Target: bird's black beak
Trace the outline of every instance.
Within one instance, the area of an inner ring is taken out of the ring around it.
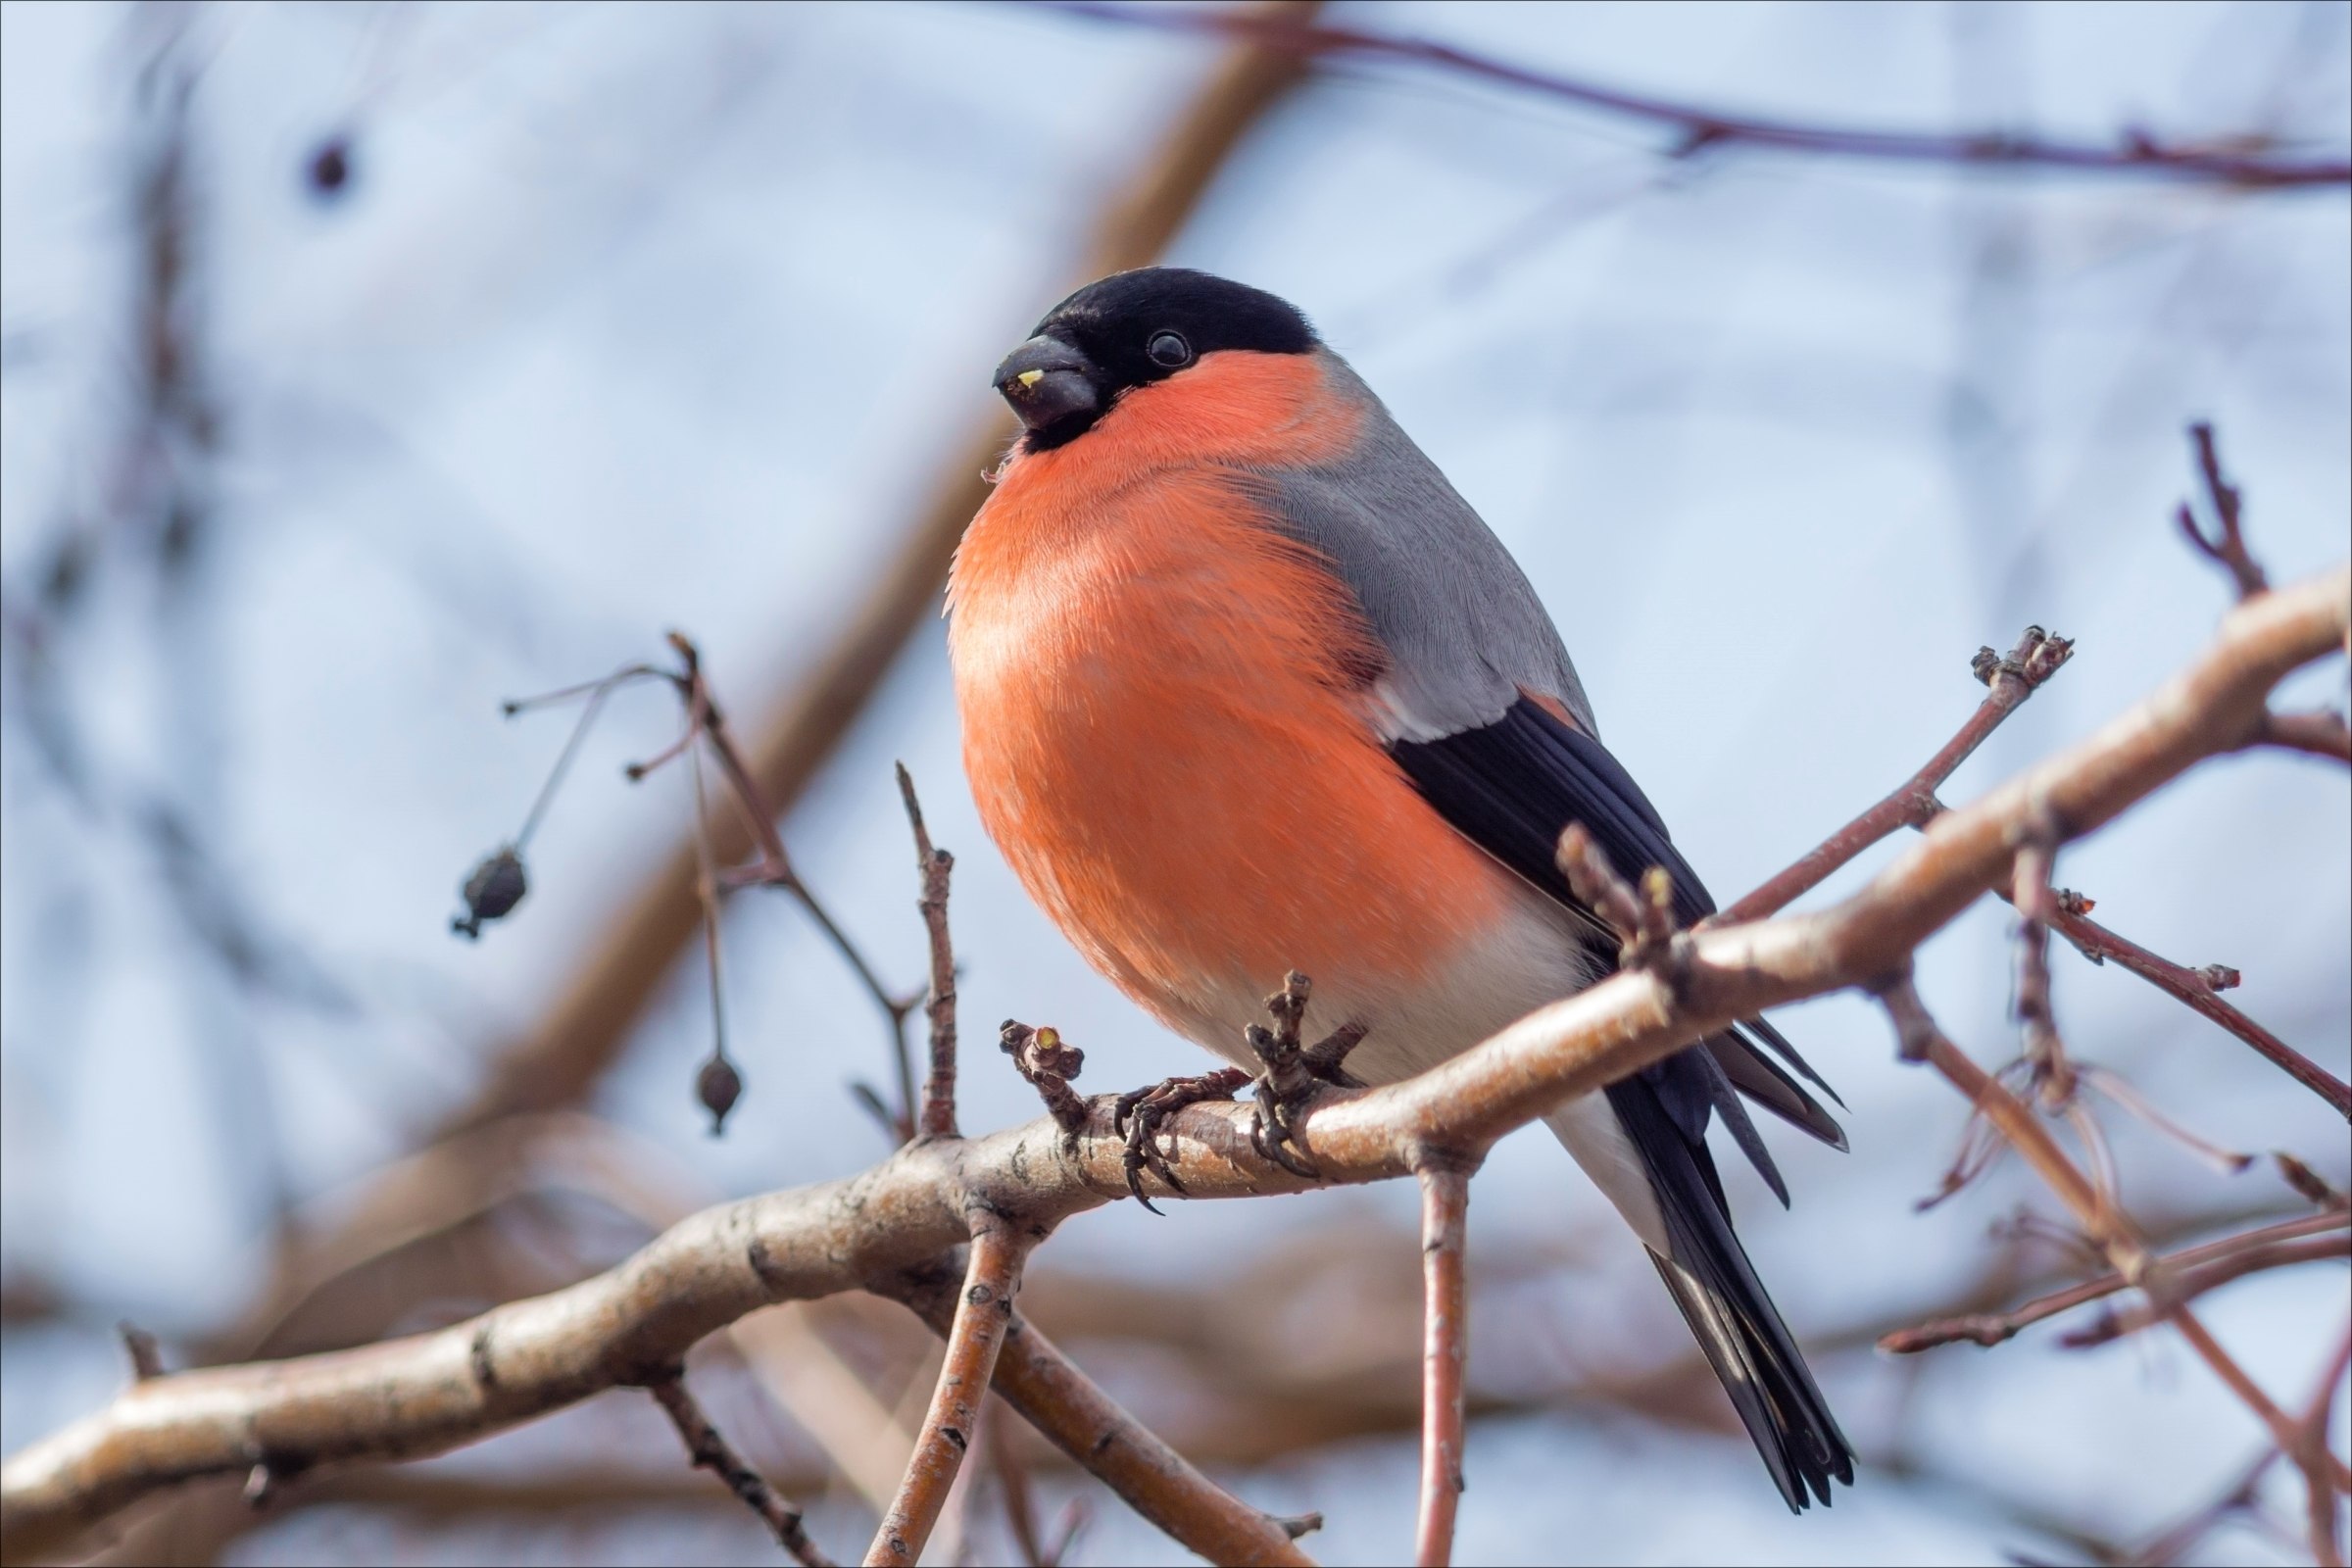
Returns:
[[[1096,383],[1097,368],[1082,352],[1053,336],[1037,336],[1020,345],[1000,364],[994,376],[994,385],[1030,431],[1044,430],[1075,417],[1089,419],[1101,412],[1102,399]]]

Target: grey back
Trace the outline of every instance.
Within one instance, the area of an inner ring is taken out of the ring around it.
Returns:
[[[1560,637],[1528,580],[1500,542],[1343,359],[1319,349],[1336,391],[1362,404],[1362,434],[1348,457],[1329,466],[1247,470],[1290,535],[1324,556],[1356,596],[1392,662],[1380,690],[1394,714],[1395,739],[1425,741],[1495,722],[1525,690],[1558,698],[1588,733],[1597,736],[1591,710]]]

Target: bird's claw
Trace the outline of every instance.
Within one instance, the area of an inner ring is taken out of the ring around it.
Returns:
[[[1254,1080],[1256,1103],[1250,1142],[1261,1156],[1310,1180],[1320,1180],[1320,1172],[1296,1150],[1303,1150],[1298,1136],[1300,1115],[1323,1087],[1363,1088],[1362,1081],[1345,1070],[1346,1057],[1367,1033],[1363,1024],[1347,1023],[1310,1047],[1300,1045],[1300,1028],[1312,985],[1304,974],[1291,970],[1282,992],[1266,999],[1266,1008],[1277,1024],[1273,1031],[1252,1023],[1245,1036],[1265,1069]]]
[[[1345,1069],[1345,1058],[1367,1032],[1362,1024],[1346,1024],[1311,1046],[1300,1045],[1300,1029],[1310,989],[1308,978],[1295,971],[1286,976],[1285,990],[1266,1000],[1266,1009],[1277,1027],[1249,1024],[1244,1035],[1264,1069],[1254,1075],[1237,1067],[1169,1080],[1118,1096],[1113,1104],[1113,1126],[1125,1138],[1124,1174],[1131,1193],[1150,1211],[1160,1213],[1144,1192],[1143,1177],[1149,1172],[1181,1197],[1187,1191],[1172,1167],[1173,1142],[1161,1147],[1161,1126],[1186,1106],[1209,1101],[1231,1101],[1245,1086],[1253,1088],[1255,1099],[1250,1135],[1251,1146],[1260,1157],[1305,1179],[1321,1180],[1320,1172],[1305,1158],[1300,1138],[1301,1116],[1325,1086],[1359,1089],[1364,1084]]]
[[[1212,1101],[1230,1101],[1251,1078],[1240,1069],[1228,1068],[1201,1075],[1171,1077],[1161,1083],[1118,1096],[1113,1104],[1113,1129],[1125,1135],[1124,1171],[1131,1193],[1148,1211],[1160,1213],[1144,1192],[1142,1178],[1147,1170],[1180,1196],[1187,1191],[1171,1167],[1169,1153],[1161,1151],[1157,1136],[1161,1123],[1188,1105]]]

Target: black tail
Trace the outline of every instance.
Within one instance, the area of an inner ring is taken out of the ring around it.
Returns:
[[[1830,1480],[1853,1483],[1852,1454],[1800,1354],[1733,1231],[1720,1180],[1705,1144],[1703,1115],[1693,1136],[1670,1114],[1651,1074],[1645,1073],[1609,1086],[1606,1097],[1645,1163],[1667,1228],[1671,1256],[1652,1258],[1792,1511],[1802,1511],[1813,1497],[1831,1503]]]

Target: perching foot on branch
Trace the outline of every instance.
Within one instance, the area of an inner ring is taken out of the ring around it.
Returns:
[[[1186,1191],[1157,1143],[1160,1124],[1188,1105],[1214,1101],[1231,1101],[1237,1092],[1250,1082],[1250,1075],[1239,1068],[1226,1068],[1202,1075],[1171,1077],[1158,1084],[1118,1096],[1113,1105],[1114,1128],[1125,1135],[1124,1174],[1131,1193],[1147,1210],[1159,1213],[1142,1188],[1142,1174],[1148,1170],[1180,1196]]]
[[[1286,975],[1285,990],[1267,999],[1265,1005],[1277,1024],[1272,1032],[1254,1023],[1246,1030],[1246,1038],[1265,1068],[1254,1081],[1258,1111],[1251,1132],[1252,1147],[1263,1156],[1308,1179],[1319,1179],[1320,1173],[1297,1152],[1298,1117],[1324,1086],[1361,1088],[1364,1083],[1344,1069],[1345,1059],[1367,1032],[1361,1024],[1345,1024],[1311,1047],[1300,1045],[1301,1025],[1311,988],[1309,978],[1295,970]]]

